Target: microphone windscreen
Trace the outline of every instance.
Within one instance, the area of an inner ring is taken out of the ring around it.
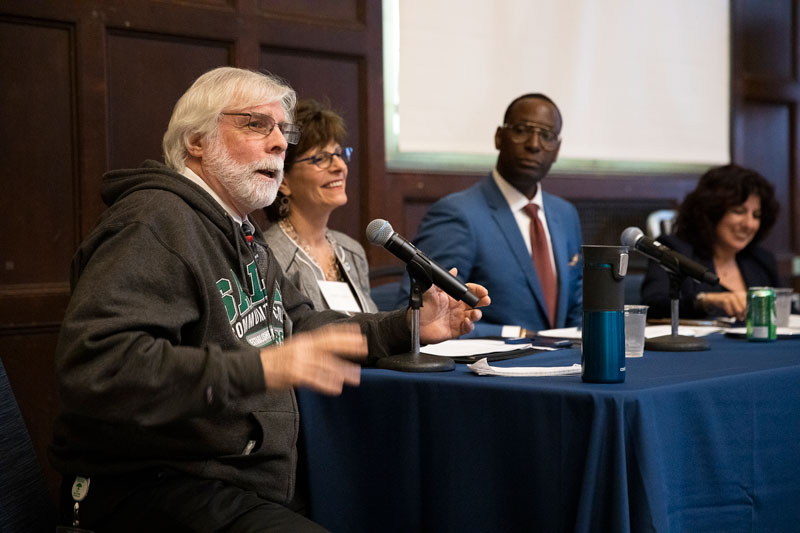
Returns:
[[[388,241],[394,232],[393,228],[386,220],[380,219],[375,219],[369,223],[366,229],[366,234],[367,238],[373,245],[382,246]]]
[[[642,230],[637,227],[628,227],[622,232],[621,237],[621,244],[630,248],[634,248],[637,241],[643,234]]]

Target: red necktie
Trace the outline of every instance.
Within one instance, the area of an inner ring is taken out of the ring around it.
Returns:
[[[539,277],[539,280],[542,287],[551,326],[553,326],[556,313],[557,291],[556,278],[552,267],[550,251],[542,223],[538,216],[538,205],[531,203],[525,206],[524,211],[530,216],[530,235],[533,263]]]

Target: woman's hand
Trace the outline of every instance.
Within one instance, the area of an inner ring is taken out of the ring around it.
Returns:
[[[704,310],[709,311],[713,309],[720,309],[728,316],[733,317],[741,321],[746,320],[747,294],[744,290],[734,292],[719,292],[703,293],[703,297],[700,300]]]

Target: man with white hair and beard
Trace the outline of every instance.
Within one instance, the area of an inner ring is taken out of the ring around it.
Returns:
[[[60,404],[51,451],[52,462],[63,475],[62,512],[68,524],[99,531],[317,531],[321,528],[297,512],[299,503],[295,497],[298,425],[298,412],[293,387],[304,386],[328,394],[340,394],[344,385],[359,384],[360,362],[410,350],[409,316],[406,310],[348,317],[333,311],[314,311],[307,299],[287,280],[247,213],[272,203],[281,180],[283,157],[288,143],[296,143],[301,133],[290,123],[295,92],[274,77],[225,66],[202,75],[177,103],[163,142],[166,165],[147,160],[140,169],[112,171],[104,177],[102,195],[109,208],[76,253],[72,267],[72,297],[61,328],[56,359]],[[420,332],[422,342],[436,342],[467,333],[482,314],[434,288],[425,293]],[[482,306],[490,303],[485,288],[471,285]]]

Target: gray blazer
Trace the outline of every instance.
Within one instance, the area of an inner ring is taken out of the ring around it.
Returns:
[[[288,279],[306,295],[311,299],[316,309],[329,309],[316,281],[325,279],[321,270],[285,233],[277,222],[263,234]],[[377,312],[377,307],[370,296],[369,269],[364,249],[358,242],[341,232],[328,229],[328,237],[334,244],[334,249],[341,269],[363,312]]]

